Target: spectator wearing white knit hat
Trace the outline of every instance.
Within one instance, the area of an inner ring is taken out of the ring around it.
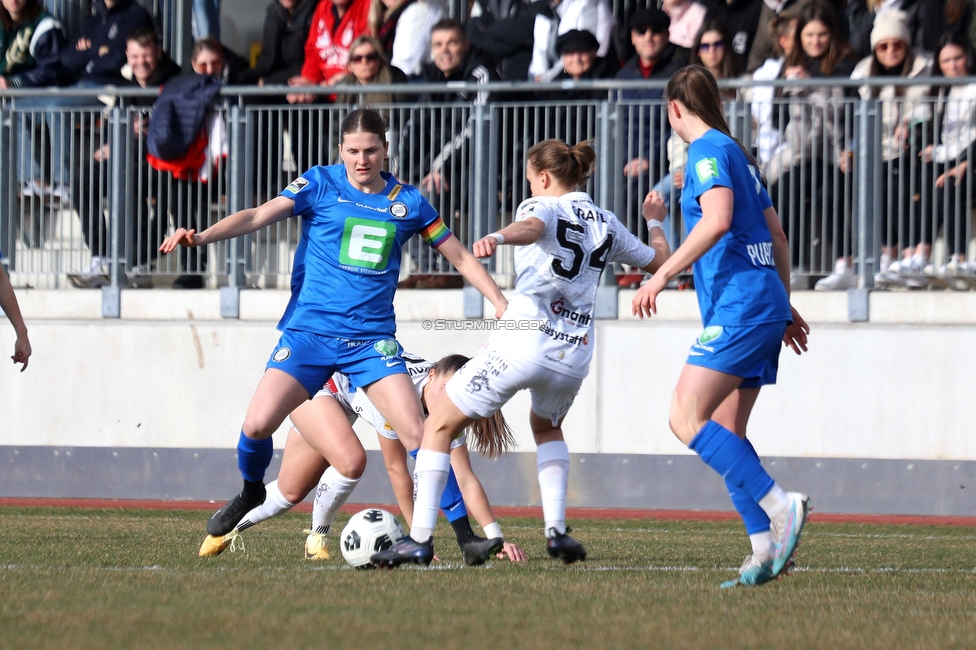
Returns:
[[[881,99],[881,126],[882,192],[877,206],[882,217],[882,256],[876,281],[880,284],[923,286],[926,282],[921,276],[931,254],[931,219],[925,219],[915,192],[920,180],[914,177],[920,143],[913,141],[913,134],[930,119],[930,107],[924,100],[931,93],[929,85],[860,86],[859,92],[862,99]],[[893,81],[931,76],[932,59],[929,54],[911,49],[911,34],[906,13],[899,10],[890,10],[876,16],[870,39],[872,54],[859,61],[851,76],[852,80],[889,76]],[[888,262],[895,257],[899,243],[904,251],[901,261]]]

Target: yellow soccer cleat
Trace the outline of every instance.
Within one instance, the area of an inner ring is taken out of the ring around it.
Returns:
[[[328,548],[328,541],[326,535],[321,533],[317,533],[311,530],[304,531],[308,535],[305,545],[305,556],[306,560],[319,561],[330,559],[330,554]]]
[[[229,547],[232,553],[238,550],[245,551],[243,540],[235,527],[231,532],[221,536],[208,535],[203,542],[198,553],[199,557],[214,557],[220,554]]]

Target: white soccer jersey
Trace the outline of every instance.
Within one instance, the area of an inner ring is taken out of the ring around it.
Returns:
[[[610,262],[620,262],[643,268],[653,260],[655,252],[626,229],[612,213],[598,208],[585,192],[573,192],[559,197],[535,197],[522,202],[515,217],[516,222],[533,217],[545,222],[545,231],[536,243],[515,248],[516,287],[502,320],[537,321],[540,326],[501,328],[492,335],[491,344],[507,353],[568,375],[581,378],[586,376],[593,351],[593,307],[601,273]]]
[[[376,430],[379,434],[389,439],[398,440],[398,436],[391,426],[370,401],[362,389],[352,389],[348,377],[342,373],[334,373],[326,388],[347,412],[353,413]],[[429,371],[435,364],[417,356],[404,352],[400,354],[406,363],[408,372],[416,388],[418,395],[423,395],[423,390],[429,380]],[[465,443],[466,437],[462,436],[452,441],[452,449]]]

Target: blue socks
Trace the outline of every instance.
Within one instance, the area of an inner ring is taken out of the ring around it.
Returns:
[[[724,478],[731,492],[733,488],[739,488],[749,498],[757,504],[771,490],[775,483],[763,468],[754,450],[736,435],[713,420],[708,420],[689,445],[699,455],[703,461]]]
[[[239,469],[245,481],[256,482],[263,482],[264,476],[273,456],[273,443],[271,437],[259,441],[248,438],[242,431],[237,445]]]
[[[447,483],[441,496],[440,507],[449,522],[453,522],[468,515],[459,486],[454,473],[453,468],[448,471]],[[412,458],[416,459],[419,448],[409,452],[409,454]]]
[[[726,479],[726,483],[732,503],[744,522],[747,534],[751,535],[768,531],[771,522],[765,512],[744,490],[731,484]],[[754,457],[759,460],[758,455],[747,437],[743,442]]]

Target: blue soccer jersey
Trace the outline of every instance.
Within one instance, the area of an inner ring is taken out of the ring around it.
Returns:
[[[302,231],[293,266],[291,300],[279,324],[279,329],[292,329],[352,340],[367,340],[394,336],[396,327],[393,300],[399,274],[402,248],[413,235],[420,232],[429,244],[436,247],[451,235],[431,204],[413,187],[402,184],[385,171],[386,188],[380,193],[370,194],[359,191],[350,184],[343,165],[313,167],[288,185],[279,195],[295,201],[294,214],[302,216]]]
[[[703,216],[699,200],[706,191],[715,187],[725,187],[732,190],[734,203],[730,230],[694,264],[695,285],[703,323],[706,327],[714,325],[738,326],[790,320],[791,316],[788,295],[775,267],[771,236],[763,213],[772,203],[760,180],[759,173],[732,138],[713,128],[689,146],[681,208],[687,227],[690,232]]]

